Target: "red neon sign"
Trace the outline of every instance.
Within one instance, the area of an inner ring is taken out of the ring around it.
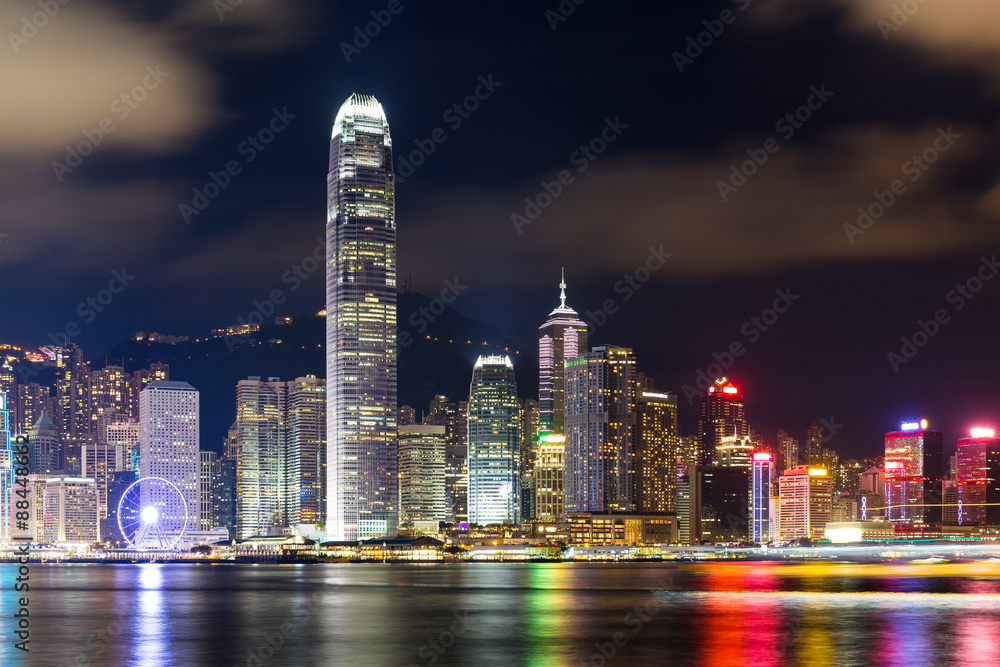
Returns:
[[[736,387],[732,386],[726,386],[723,388],[723,392],[727,394],[734,394],[738,393],[738,389]]]

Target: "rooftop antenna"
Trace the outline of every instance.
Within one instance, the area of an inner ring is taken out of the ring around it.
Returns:
[[[565,309],[566,307],[566,295],[565,291],[566,287],[565,278],[565,270],[563,266],[562,271],[562,278],[560,284],[560,302],[561,300],[560,308]]]

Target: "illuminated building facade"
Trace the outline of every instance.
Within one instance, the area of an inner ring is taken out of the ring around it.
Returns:
[[[549,314],[549,318],[539,329],[539,432],[559,435],[564,434],[565,404],[565,361],[586,354],[588,339],[587,325],[579,317],[576,311],[566,305],[565,279],[564,274],[560,286],[560,305]]]
[[[778,540],[783,541],[790,541],[798,539],[818,540],[824,538],[826,525],[831,520],[832,504],[832,484],[830,476],[825,468],[802,465],[787,470],[779,479],[779,519]]]
[[[977,428],[972,430],[970,437],[959,439],[956,462],[957,492],[957,520],[960,525],[1000,526],[1000,439],[993,429]]]
[[[326,411],[327,407],[326,381],[307,374],[287,383],[287,418],[286,451],[282,490],[284,510],[289,527],[304,524],[325,524],[326,510],[326,463],[324,459],[326,453],[327,429]]]
[[[757,543],[767,543],[771,538],[770,506],[773,469],[772,454],[765,452],[755,452],[752,456],[751,487],[750,502],[750,541]]]
[[[564,510],[565,435],[542,435],[536,451],[536,459],[534,473],[535,508],[537,519],[555,519],[563,516]]]
[[[514,368],[509,356],[479,356],[474,366],[468,406],[468,500],[469,522],[482,525],[507,521],[518,522],[520,506],[519,473],[520,419]]]
[[[84,444],[82,448],[81,465],[83,477],[93,479],[95,483],[97,498],[97,516],[98,520],[106,518],[109,514],[108,499],[108,487],[111,475],[115,471],[127,470],[131,462],[126,459],[124,453],[124,447],[118,445],[96,444]]]
[[[110,446],[122,446],[126,462],[126,467],[131,470],[138,471],[138,461],[139,427],[137,421],[129,419],[108,424],[106,428],[106,441]]]
[[[677,510],[676,467],[678,434],[677,407],[677,396],[672,393],[661,394],[650,391],[639,392],[635,416],[637,445],[636,465],[637,471],[637,511],[642,514],[675,514]]]
[[[725,377],[718,379],[710,386],[702,397],[701,410],[701,417],[698,423],[699,444],[701,464],[711,464],[724,437],[736,437],[745,438],[749,434],[744,412],[743,396],[740,390]]]
[[[635,355],[629,347],[597,346],[589,353],[566,362],[565,391],[565,419],[566,439],[565,462],[565,513],[598,512],[628,513],[636,511],[638,499],[636,484],[636,430],[634,420],[638,392]]]
[[[782,458],[782,470],[791,468],[799,465],[799,441],[791,437],[783,430],[779,430],[777,434],[777,447],[779,456]]]
[[[943,448],[941,431],[927,430],[927,421],[904,423],[899,431],[890,432],[885,434],[885,457],[884,462],[886,519],[894,521],[941,523],[943,518],[941,505],[942,501]]]
[[[268,535],[275,526],[287,526],[282,505],[287,441],[287,385],[276,378],[269,378],[266,382],[255,376],[237,383],[237,423],[238,433],[237,478],[238,530],[241,538]]]
[[[327,537],[336,541],[395,536],[397,527],[397,409],[396,240],[392,144],[384,109],[374,97],[354,94],[341,106],[334,123],[330,147],[326,235],[327,287],[327,451]]]
[[[62,466],[61,458],[62,450],[60,443],[57,426],[44,412],[29,432],[30,469],[32,473],[51,474],[61,470]]]
[[[44,540],[51,544],[71,544],[90,545],[98,540],[97,492],[94,479],[63,476],[46,479],[44,489]]]
[[[209,531],[214,527],[214,499],[213,476],[214,470],[217,460],[217,454],[212,451],[199,451],[199,492],[200,514],[200,530]]]
[[[447,519],[446,499],[446,427],[442,425],[408,425],[399,427],[398,450],[399,490],[399,516],[402,523],[412,523],[418,521],[432,521],[443,522]]]
[[[199,470],[199,392],[187,382],[165,381],[154,381],[141,391],[139,401],[139,478],[159,477],[167,480],[178,488],[183,498],[181,502],[169,501],[162,506],[161,514],[168,517],[176,517],[181,524],[186,511],[188,531],[196,529],[200,523]]]
[[[17,390],[18,409],[17,414],[17,422],[12,429],[18,433],[27,433],[34,425],[50,405],[54,405],[50,398],[50,388],[37,383],[19,384]],[[10,402],[14,399],[9,397]]]
[[[823,437],[822,428],[814,422],[807,430],[805,443],[806,455],[806,459],[805,463],[809,465],[821,465],[823,462]]]
[[[732,436],[726,436],[721,439],[721,443],[716,447],[716,460],[718,464],[723,467],[736,467],[750,469],[752,461],[752,456],[755,446],[749,438]]]

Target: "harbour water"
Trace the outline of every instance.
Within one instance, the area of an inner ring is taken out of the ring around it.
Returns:
[[[77,666],[93,665],[166,666],[461,665],[746,665],[996,665],[1000,649],[1000,578],[996,569],[962,565],[883,565],[706,563],[675,566],[655,563],[619,564],[577,564],[573,563],[388,565],[366,564],[262,566],[151,563],[115,565],[35,564],[30,571],[30,654],[15,650],[10,620],[19,596],[12,589],[17,565],[2,565],[4,634],[0,665]]]

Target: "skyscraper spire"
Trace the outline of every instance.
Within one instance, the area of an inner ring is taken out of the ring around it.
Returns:
[[[566,295],[565,291],[566,287],[565,278],[565,270],[563,266],[562,271],[562,278],[560,284],[560,308],[565,310],[566,306]]]

